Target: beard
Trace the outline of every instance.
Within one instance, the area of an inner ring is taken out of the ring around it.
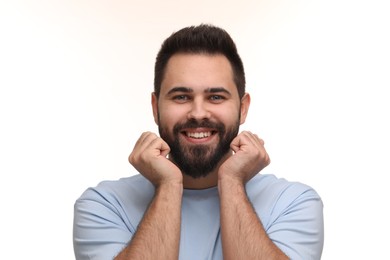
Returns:
[[[171,150],[169,156],[182,172],[183,173],[194,178],[204,177],[214,170],[221,160],[230,150],[230,145],[233,139],[237,136],[239,129],[239,124],[240,120],[239,117],[235,124],[227,130],[224,124],[212,122],[207,119],[200,121],[200,122],[194,119],[186,121],[185,123],[179,123],[174,126],[172,134],[165,128],[162,129],[160,119],[159,122],[159,130],[160,136],[169,146]],[[213,145],[193,144],[185,145],[180,142],[181,138],[180,137],[182,130],[188,128],[206,128],[215,129],[218,135],[219,141],[217,145]]]

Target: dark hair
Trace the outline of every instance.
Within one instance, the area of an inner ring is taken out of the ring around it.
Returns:
[[[198,26],[193,26],[184,28],[174,33],[164,41],[159,52],[158,53],[155,64],[154,91],[157,97],[159,97],[161,85],[165,72],[166,66],[170,58],[175,54],[179,53],[202,54],[222,54],[228,59],[232,67],[235,82],[240,98],[242,98],[245,93],[245,75],[242,61],[237,51],[236,45],[228,33],[224,30],[215,26],[202,24]]]

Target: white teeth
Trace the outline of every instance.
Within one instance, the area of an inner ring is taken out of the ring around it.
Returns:
[[[209,137],[211,134],[211,132],[197,132],[193,133],[187,132],[187,136],[189,137],[198,139],[203,138]]]

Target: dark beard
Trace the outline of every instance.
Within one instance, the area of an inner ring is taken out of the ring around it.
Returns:
[[[211,122],[207,119],[200,122],[193,119],[183,124],[176,124],[173,129],[173,137],[169,134],[167,130],[161,128],[161,124],[159,122],[159,130],[161,138],[165,140],[171,149],[170,153],[170,157],[183,173],[194,178],[204,177],[214,170],[223,157],[230,151],[230,145],[233,139],[237,136],[239,128],[239,119],[234,126],[227,130],[226,129],[224,124]],[[216,129],[219,136],[219,142],[216,148],[205,145],[191,145],[185,146],[181,145],[179,135],[181,134],[181,130],[187,128],[197,128],[199,127]]]

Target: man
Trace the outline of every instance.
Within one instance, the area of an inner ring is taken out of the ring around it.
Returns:
[[[272,175],[262,175],[258,173],[271,162],[262,141],[257,135],[247,131],[239,133],[239,125],[245,122],[250,103],[250,96],[245,91],[244,68],[233,41],[224,30],[210,25],[183,28],[165,40],[156,59],[154,91],[152,97],[153,115],[161,137],[148,131],[142,134],[129,157],[129,161],[140,174],[115,181],[102,182],[97,187],[88,189],[76,202],[74,224],[74,246],[76,259],[276,259],[320,259],[323,245],[323,220],[321,199],[314,190],[304,184],[287,182]]]

